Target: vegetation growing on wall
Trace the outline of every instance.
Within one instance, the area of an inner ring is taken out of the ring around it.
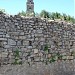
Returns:
[[[56,12],[49,12],[45,10],[43,10],[39,13],[33,13],[35,12],[28,14],[30,13],[27,13],[24,11],[18,13],[18,15],[23,16],[32,16],[44,18],[55,20],[56,19],[64,20],[65,21],[75,23],[75,18],[70,16],[71,15],[66,15],[64,12],[63,14]],[[0,13],[5,13],[5,10],[4,9],[0,9]]]
[[[5,10],[4,9],[0,9],[0,14],[5,13]]]
[[[23,64],[21,63],[23,62],[19,61],[20,57],[20,52],[17,48],[15,52],[14,50],[14,54],[15,60],[13,64],[15,65],[19,64]]]
[[[64,12],[63,14],[56,12],[49,12],[45,10],[42,10],[41,13],[34,13],[35,17],[39,17],[43,18],[52,19],[52,20],[57,19],[63,20],[69,22],[75,23],[75,21],[74,17],[69,16],[71,15],[66,15]],[[18,15],[25,16],[26,16],[26,12],[23,11],[18,14]]]

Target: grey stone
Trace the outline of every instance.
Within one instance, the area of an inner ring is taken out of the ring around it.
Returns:
[[[0,40],[6,41],[8,39],[6,38],[0,38]]]
[[[12,39],[8,39],[8,45],[12,46],[10,45],[16,45],[16,42],[13,40]]]
[[[39,50],[38,49],[34,49],[34,53],[38,53]]]
[[[10,37],[7,33],[6,36],[8,39]]]

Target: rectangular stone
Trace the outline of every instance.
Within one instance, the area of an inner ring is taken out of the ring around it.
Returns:
[[[4,34],[4,32],[0,32],[0,36],[2,34]]]
[[[34,60],[35,62],[39,62],[40,61],[40,57],[36,57]]]
[[[37,30],[37,33],[42,33],[42,30],[38,29],[40,30]]]
[[[2,52],[2,57],[7,57],[8,53],[4,52]]]
[[[39,50],[38,49],[34,49],[34,53],[38,53]]]
[[[26,36],[19,36],[19,39],[26,39]]]
[[[8,32],[8,34],[17,35],[19,35],[19,32]]]
[[[4,48],[10,48],[10,46],[9,45],[5,45]]]
[[[8,45],[16,45],[16,41],[11,39],[8,39]]]
[[[6,36],[8,39],[10,37],[7,33]]]
[[[23,45],[26,45],[24,46],[29,45],[29,41],[23,41]]]
[[[16,22],[15,25],[19,25],[20,24]]]
[[[68,61],[69,60],[73,60],[74,56],[67,56]]]
[[[24,35],[24,32],[20,32],[19,36],[20,35]]]
[[[5,40],[6,41],[8,39],[4,38],[0,38],[0,40]]]
[[[40,41],[45,41],[45,38],[40,38]]]

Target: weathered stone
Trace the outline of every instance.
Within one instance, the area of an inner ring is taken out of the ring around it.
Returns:
[[[7,57],[8,53],[4,52],[2,52],[2,57]]]
[[[28,58],[28,62],[31,62],[31,60],[32,59]]]
[[[27,46],[28,49],[31,49],[33,47],[31,46]]]
[[[10,49],[10,45],[5,45],[4,48],[8,49],[9,47]]]
[[[51,54],[48,54],[48,58],[52,57],[51,56]]]
[[[17,41],[17,45],[21,45],[21,41]]]
[[[24,32],[22,32],[18,35],[24,35]]]
[[[62,45],[62,42],[59,42],[58,45]]]
[[[8,39],[6,38],[0,38],[0,40],[6,41]]]
[[[34,61],[39,62],[40,60],[39,56],[38,58],[37,56],[34,60]]]
[[[41,58],[43,55],[43,53],[40,52],[39,55]]]
[[[24,46],[29,45],[29,41],[23,41],[23,45],[26,45]]]
[[[39,50],[38,49],[34,49],[34,53],[38,53]]]
[[[0,32],[0,36],[2,34],[4,34],[4,32]]]
[[[19,39],[26,39],[26,36],[19,36]]]
[[[42,30],[38,29],[40,30],[37,30],[37,33],[42,33]]]
[[[15,25],[19,25],[20,24],[16,22]]]
[[[45,38],[40,38],[40,41],[45,41]]]
[[[73,60],[75,58],[72,56],[67,56],[68,61],[69,60]]]
[[[16,45],[16,42],[14,40],[10,39],[8,39],[8,45]]]
[[[10,37],[7,33],[6,36],[6,38],[9,38]]]

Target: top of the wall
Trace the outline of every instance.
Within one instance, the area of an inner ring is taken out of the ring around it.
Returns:
[[[11,15],[3,13],[0,13],[0,19],[2,17],[6,19],[12,19],[10,18],[15,19],[13,18],[20,20],[22,19],[27,20],[25,19],[30,20],[34,20],[35,21],[36,20],[44,22],[48,22],[51,23],[49,22],[54,23],[67,24],[71,25],[75,25],[75,24],[68,22],[65,21],[60,19],[55,19],[55,20],[44,18],[36,17],[32,17],[26,16],[28,17],[17,15]]]

